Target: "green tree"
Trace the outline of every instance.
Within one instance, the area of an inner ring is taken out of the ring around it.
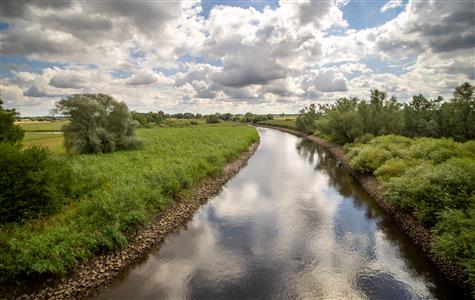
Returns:
[[[296,128],[299,130],[304,132],[308,134],[313,134],[316,128],[316,126],[315,121],[317,117],[317,113],[315,104],[311,104],[307,107],[304,107],[303,109],[299,111],[299,115],[296,119]]]
[[[62,114],[68,118],[70,122],[63,127],[65,139],[65,146],[68,152],[77,151],[80,153],[105,153],[117,150],[134,149],[141,146],[142,142],[133,135],[138,122],[133,120],[125,102],[119,102],[110,96],[103,94],[77,94],[71,96],[56,103],[56,111]]]
[[[451,136],[458,140],[470,140],[475,138],[475,86],[472,85],[466,82],[456,87],[454,92],[453,97],[449,103],[445,103],[443,107],[444,112],[443,113],[446,119],[446,124],[449,129],[450,135]]]
[[[206,122],[211,124],[214,123],[218,123],[220,122],[219,115],[220,114],[210,114],[212,115],[208,115],[206,119]]]
[[[14,124],[15,119],[18,114],[14,109],[4,109],[3,105],[3,101],[0,97],[0,142],[5,142],[14,145],[20,145],[21,142],[24,136],[24,130],[19,126]]]

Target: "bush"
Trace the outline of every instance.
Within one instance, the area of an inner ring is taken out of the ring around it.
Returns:
[[[457,209],[451,209],[441,212],[439,221],[435,227],[434,231],[436,238],[434,242],[434,248],[437,255],[454,259],[466,269],[472,286],[475,287],[475,195],[471,198],[472,207],[465,212]]]
[[[405,171],[409,168],[418,164],[418,162],[410,161],[399,159],[391,159],[388,160],[374,171],[374,175],[378,177],[381,181],[385,181],[392,177],[397,177],[403,175]]]
[[[24,132],[19,125],[14,125],[15,117],[18,115],[14,109],[10,110],[5,110],[3,107],[3,102],[0,97],[0,142],[4,142],[12,144],[19,145],[24,137]]]
[[[136,149],[142,146],[142,142],[134,137],[134,132],[138,123],[133,120],[125,103],[117,101],[110,96],[102,94],[80,94],[71,96],[56,103],[56,110],[69,118],[70,122],[63,127],[65,142],[67,152],[76,151],[80,153],[103,153],[112,152],[116,150]]]
[[[218,123],[220,122],[219,117],[217,114],[214,114],[207,116],[206,121],[208,123]]]
[[[390,152],[382,148],[378,147],[372,147],[367,145],[363,145],[359,147],[353,147],[349,154],[350,162],[354,169],[360,172],[365,173],[372,173],[381,166],[388,160],[392,157]]]
[[[71,170],[65,162],[61,160],[53,158],[46,148],[36,147],[29,148],[23,151],[11,145],[0,142],[0,223],[21,221],[41,215],[50,214],[57,211],[69,198],[74,196],[78,191],[73,188],[73,175]]]
[[[435,166],[427,162],[416,167],[410,169],[401,176],[392,178],[383,185],[385,195],[392,201],[396,202],[403,207],[413,211],[416,217],[430,225],[436,224],[438,214],[449,208],[466,210],[471,204],[471,198],[475,193],[475,160],[468,158],[453,158],[443,163]]]

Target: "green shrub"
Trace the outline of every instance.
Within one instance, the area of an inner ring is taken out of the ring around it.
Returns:
[[[378,177],[379,180],[385,181],[392,177],[402,176],[401,175],[408,169],[412,166],[417,165],[413,163],[415,162],[414,161],[410,161],[399,159],[392,159],[388,160],[374,171],[374,175]]]
[[[5,143],[0,143],[0,223],[20,221],[55,212],[76,192],[73,187],[73,175],[70,167],[62,160],[53,158],[47,149],[34,146],[22,151],[15,147]]]
[[[387,198],[414,212],[415,216],[430,225],[434,225],[437,220],[437,215],[446,209],[452,208],[466,210],[471,204],[470,198],[475,192],[475,160],[467,158],[453,158],[443,163],[435,166],[428,163],[424,163],[410,169],[401,176],[392,178],[383,185],[385,194]]]
[[[391,158],[391,153],[385,149],[377,147],[373,147],[366,145],[362,145],[358,147],[353,147],[349,154],[350,162],[354,169],[360,172],[365,173],[371,173],[377,169],[381,166],[388,160]]]
[[[434,248],[437,255],[454,259],[458,263],[464,267],[467,271],[471,285],[475,290],[475,194],[471,199],[472,207],[465,212],[463,210],[453,209],[448,209],[440,213],[439,221],[434,228],[434,232],[436,237],[434,243]]]

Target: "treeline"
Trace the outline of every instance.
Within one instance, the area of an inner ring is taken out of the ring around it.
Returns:
[[[387,93],[376,89],[372,90],[369,100],[363,100],[355,97],[351,98],[341,98],[332,104],[311,105],[301,110],[296,121],[297,128],[308,133],[317,133],[337,143],[342,144],[367,140],[374,136],[390,134],[396,134],[411,137],[423,136],[428,137],[449,137],[459,141],[475,139],[475,87],[468,82],[455,87],[452,98],[446,101],[440,96],[434,99],[428,99],[421,94],[415,95],[409,103],[402,104],[394,97],[388,97]]]
[[[131,111],[133,119],[137,121],[141,126],[146,126],[157,125],[161,124],[167,119],[190,120],[202,119],[207,121],[207,123],[217,123],[221,121],[228,121],[248,123],[256,123],[267,120],[271,120],[275,117],[271,114],[264,114],[266,115],[254,114],[249,112],[245,114],[217,113],[206,115],[204,115],[197,113],[196,114],[187,112],[183,113],[169,114],[162,112],[164,111],[152,112],[148,112],[146,113]],[[191,125],[199,123],[194,123],[190,122]]]

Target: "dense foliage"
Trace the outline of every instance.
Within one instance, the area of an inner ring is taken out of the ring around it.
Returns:
[[[398,134],[413,137],[417,136],[438,137],[450,137],[458,141],[470,140],[475,138],[475,86],[468,83],[464,83],[454,89],[453,96],[448,102],[441,97],[430,100],[419,94],[413,97],[409,103],[401,104],[393,97],[389,98],[386,93],[378,90],[372,90],[369,101],[356,98],[342,98],[331,104],[319,105],[317,109],[313,106],[307,107],[300,111],[297,121],[297,129],[311,134],[314,119],[317,134],[340,144],[350,143],[369,136],[376,136],[390,134]]]
[[[206,122],[209,123],[219,123],[220,121],[219,115],[217,114],[211,114],[206,117]]]
[[[88,180],[89,194],[72,203],[52,217],[44,220],[0,227],[0,280],[10,278],[24,274],[64,274],[79,261],[84,260],[95,252],[106,249],[112,249],[124,246],[130,233],[134,231],[137,225],[147,222],[161,210],[165,208],[186,189],[191,187],[208,175],[217,174],[227,162],[237,157],[259,138],[255,128],[247,126],[229,125],[222,123],[184,128],[162,128],[140,129],[137,134],[146,142],[144,147],[137,151],[119,151],[103,155],[75,155],[66,157],[78,181]]]
[[[308,107],[304,108],[300,111],[295,123],[297,129],[304,132],[308,134],[312,134],[315,131],[316,127],[315,120],[317,116],[316,109],[316,105],[312,104]]]
[[[17,145],[20,143],[24,136],[24,132],[19,126],[14,124],[15,119],[18,115],[14,109],[8,110],[10,109],[4,109],[3,105],[3,101],[0,97],[0,143],[4,142]]]
[[[393,135],[375,137],[366,143],[347,145],[349,159],[353,167],[360,172],[375,174],[382,184],[384,193],[387,199],[396,203],[413,214],[420,220],[432,228],[435,236],[434,249],[438,255],[449,257],[465,267],[472,283],[475,288],[475,141],[468,141],[464,143],[455,142],[451,139],[441,138],[411,138]]]
[[[70,122],[63,127],[65,146],[68,152],[75,151],[82,153],[105,153],[117,150],[135,149],[141,146],[141,141],[134,137],[134,131],[137,124],[132,118],[125,103],[117,101],[110,96],[102,94],[77,94],[62,100],[56,103],[56,110],[60,113],[68,118]]]
[[[0,143],[0,223],[18,221],[22,221],[42,215],[50,214],[57,211],[67,202],[69,198],[74,197],[79,191],[74,189],[73,175],[71,169],[64,161],[53,157],[47,149],[35,146],[25,150],[21,150],[7,143]]]

